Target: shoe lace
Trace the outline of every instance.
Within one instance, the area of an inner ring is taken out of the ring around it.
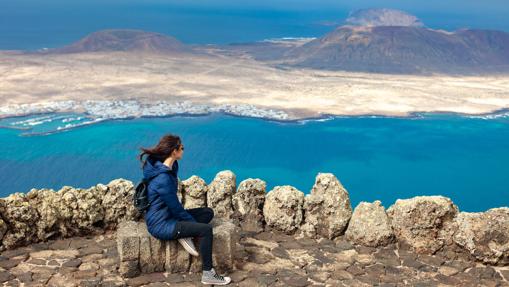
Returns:
[[[213,277],[218,280],[224,281],[224,277],[216,273],[215,273]]]

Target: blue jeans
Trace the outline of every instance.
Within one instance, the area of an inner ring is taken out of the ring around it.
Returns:
[[[208,207],[201,208],[185,209],[198,223],[187,221],[178,221],[171,236],[172,239],[191,237],[199,237],[199,249],[202,259],[202,270],[211,270],[212,266],[212,248],[213,238],[212,225],[208,223],[213,219],[214,213],[212,209]]]

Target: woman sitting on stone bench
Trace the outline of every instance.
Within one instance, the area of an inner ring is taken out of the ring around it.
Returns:
[[[169,134],[162,137],[157,145],[152,148],[142,148],[139,157],[143,164],[143,177],[150,181],[148,188],[148,197],[150,204],[145,216],[146,225],[150,234],[156,238],[163,240],[170,240],[177,239],[182,246],[193,256],[199,256],[192,240],[193,237],[199,237],[200,252],[202,257],[202,277],[201,281],[203,284],[224,285],[231,283],[231,278],[217,274],[212,265],[213,226],[209,223],[214,216],[213,210],[207,207],[203,208],[184,209],[177,197],[178,183],[178,160],[182,158],[184,147],[179,136]],[[146,154],[147,158],[143,159]]]

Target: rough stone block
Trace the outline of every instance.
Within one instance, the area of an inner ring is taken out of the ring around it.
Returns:
[[[163,241],[152,236],[148,231],[144,222],[127,221],[120,223],[117,232],[117,247],[120,258],[120,266],[119,270],[121,275],[128,278],[137,276],[141,273],[149,273],[166,271],[170,273],[200,272],[202,268],[201,256],[197,257],[192,256],[179,244],[177,240]],[[225,272],[233,270],[235,265],[234,262],[235,248],[239,238],[237,228],[230,220],[214,218],[211,223],[213,226],[213,264],[215,269],[219,272]],[[195,246],[199,249],[199,245]]]
[[[133,221],[123,221],[119,226],[117,233],[117,247],[121,262],[126,261],[133,261],[138,260],[139,256],[140,238],[138,231],[138,223]]]
[[[136,277],[139,273],[139,263],[140,241],[140,237],[138,231],[138,223],[133,221],[124,221],[119,224],[117,231],[117,247],[120,258],[119,271],[122,276],[127,277]]]
[[[164,271],[165,259],[165,242],[157,239],[149,234],[146,228],[146,224],[139,224],[138,228],[140,233],[140,255],[139,259],[141,272],[143,273],[147,273]]]
[[[213,226],[213,264],[216,271],[221,272],[225,272],[233,270],[235,265],[234,262],[234,258],[236,250],[236,244],[239,240],[238,232],[236,227],[231,221],[220,219],[214,218],[211,222]]]
[[[190,257],[191,256],[180,244],[177,240],[171,240],[166,242],[166,253],[165,251],[166,256],[165,267],[166,271],[170,273],[181,273],[189,271]]]

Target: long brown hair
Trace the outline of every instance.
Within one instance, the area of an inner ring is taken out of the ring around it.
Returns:
[[[182,143],[180,137],[177,135],[171,134],[167,134],[162,137],[159,142],[155,147],[151,148],[145,148],[141,147],[141,152],[139,155],[139,159],[142,163],[142,169],[146,162],[146,159],[143,158],[146,154],[147,156],[163,162],[167,158],[172,154],[173,150],[178,150]]]

